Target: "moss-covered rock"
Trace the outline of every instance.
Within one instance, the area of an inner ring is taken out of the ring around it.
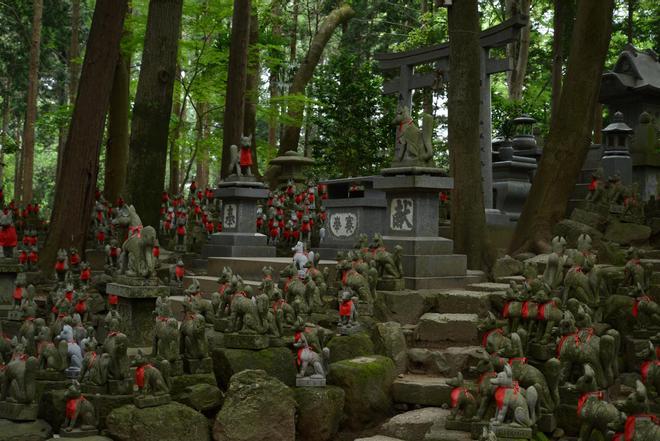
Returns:
[[[113,410],[106,419],[107,430],[110,437],[117,441],[208,441],[210,437],[209,425],[206,418],[200,413],[185,405],[176,402],[172,402],[166,405],[140,409],[131,404]]]
[[[617,221],[614,221],[609,224],[605,233],[605,237],[608,241],[617,243],[621,245],[640,245],[647,242],[651,235],[651,228],[645,225],[630,223],[625,223]]]
[[[0,419],[0,441],[43,441],[51,438],[53,432],[51,427],[46,421],[40,420],[29,422],[15,422],[4,419]]]
[[[175,400],[207,415],[214,415],[215,413],[222,405],[224,397],[219,388],[215,385],[200,383],[188,387],[180,394],[176,396]]]
[[[397,375],[407,371],[407,364],[408,360],[407,353],[407,346],[403,330],[400,324],[396,322],[386,322],[384,323],[378,323],[373,330],[372,337],[376,353],[389,357],[394,361]]]
[[[360,333],[348,336],[335,336],[328,342],[327,346],[330,350],[330,362],[332,363],[361,356],[374,355],[374,345],[369,335],[365,332]]]
[[[258,351],[251,350],[219,348],[214,349],[212,353],[215,374],[219,387],[225,391],[228,387],[232,376],[242,371],[250,369],[257,369],[262,370],[289,386],[295,386],[296,369],[295,356],[290,348],[282,347],[276,348],[269,348]]]
[[[388,357],[372,355],[341,361],[331,364],[329,374],[327,379],[329,384],[341,387],[345,393],[344,413],[348,427],[355,430],[376,425],[381,421],[391,415],[392,410],[391,387],[395,377],[395,366],[393,361]]]
[[[328,386],[323,388],[296,388],[294,391],[298,408],[297,427],[297,435],[296,439],[300,441],[328,441],[334,439],[339,427],[343,413],[345,392],[341,388],[333,386]]]
[[[214,374],[210,373],[208,374],[188,374],[176,376],[170,378],[171,383],[170,392],[171,397],[176,400],[178,395],[185,393],[188,388],[200,384],[217,385],[216,379]]]
[[[218,441],[289,441],[295,439],[295,416],[296,404],[293,391],[280,381],[261,370],[245,370],[232,376],[223,407],[216,417],[213,429],[213,440]]]

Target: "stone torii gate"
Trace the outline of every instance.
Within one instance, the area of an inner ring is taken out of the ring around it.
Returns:
[[[482,31],[479,39],[481,48],[480,103],[480,143],[482,179],[485,209],[490,209],[493,205],[492,183],[491,108],[491,88],[490,75],[513,70],[513,60],[509,57],[502,59],[490,57],[490,51],[518,40],[522,28],[527,25],[527,17],[515,16],[498,25]],[[449,80],[449,43],[444,43],[436,46],[426,47],[404,52],[375,54],[375,58],[379,64],[379,68],[384,71],[398,71],[398,77],[386,82],[383,88],[383,94],[398,94],[400,104],[411,108],[413,90],[436,85]],[[433,65],[433,72],[425,73],[414,73],[417,65]]]

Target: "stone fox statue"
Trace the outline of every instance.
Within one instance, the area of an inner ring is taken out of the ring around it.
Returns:
[[[95,429],[98,423],[93,404],[82,395],[79,381],[73,380],[73,382],[64,395],[66,403],[65,418],[62,428],[65,432],[70,432],[79,427],[84,430]]]
[[[15,338],[11,341],[14,348],[12,359],[5,367],[3,375],[1,377],[2,382],[0,385],[0,401],[5,401],[23,404],[30,404],[36,399],[35,378],[38,368],[38,362],[36,358],[28,355],[25,350],[27,342],[23,337],[20,342]]]
[[[515,422],[525,427],[530,427],[536,423],[536,411],[538,394],[534,386],[531,386],[525,390],[520,387],[517,382],[513,380],[513,373],[510,365],[505,365],[504,370],[497,374],[496,378],[491,378],[490,382],[498,388],[495,391],[496,411],[495,416],[492,421],[499,424],[511,422]]]
[[[117,218],[113,220],[113,225],[124,226],[128,226],[128,237],[122,246],[122,252],[119,258],[119,263],[120,273],[135,276],[150,277],[154,274],[155,268],[155,262],[153,256],[153,248],[155,245],[157,237],[155,229],[150,226],[143,227],[142,222],[135,209],[132,205],[122,207],[119,212]]]
[[[423,125],[421,130],[415,125],[407,106],[400,106],[397,111],[397,114],[393,122],[397,127],[397,138],[396,145],[395,162],[400,162],[406,165],[413,165],[425,167],[434,167],[433,157],[432,134],[433,126],[432,128],[433,116],[426,114],[423,115]]]

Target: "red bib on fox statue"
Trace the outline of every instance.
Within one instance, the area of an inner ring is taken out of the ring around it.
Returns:
[[[251,146],[247,145],[249,146],[241,146],[240,149],[240,155],[239,162],[241,167],[249,167],[253,164]]]

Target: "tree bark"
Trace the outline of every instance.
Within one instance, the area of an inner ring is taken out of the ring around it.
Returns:
[[[634,11],[636,7],[637,0],[628,0],[628,10],[626,34],[627,36],[627,42],[632,45],[634,41]]]
[[[196,164],[196,173],[195,178],[198,188],[203,190],[208,186],[209,180],[209,169],[208,165],[209,157],[209,149],[206,140],[208,121],[208,103],[201,103],[198,107],[199,114],[197,115],[196,128],[196,143],[197,147]]]
[[[524,81],[528,64],[531,28],[531,19],[528,19],[527,24],[521,31],[520,38],[518,41],[510,44],[508,49],[509,55],[513,57],[514,61],[514,70],[507,72],[509,99],[519,101],[522,99]],[[510,17],[520,14],[529,18],[531,5],[531,0],[507,0],[507,14]]]
[[[311,79],[315,69],[329,40],[337,27],[354,16],[356,12],[348,5],[344,5],[333,11],[327,16],[319,26],[319,30],[314,37],[306,55],[304,59],[296,72],[289,90],[289,95],[296,95],[303,94],[308,83]],[[288,117],[297,123],[293,125],[287,125],[284,129],[283,135],[280,143],[279,154],[281,155],[288,151],[297,150],[300,136],[300,128],[304,104],[299,102],[291,102],[288,107]]]
[[[169,160],[170,172],[168,189],[170,194],[177,194],[179,190],[180,180],[180,152],[179,141],[181,129],[185,123],[186,111],[185,113],[186,102],[181,102],[181,95],[184,91],[180,90],[177,94],[173,107],[173,114],[178,117],[178,121],[177,121],[170,139]],[[180,78],[180,68],[177,66],[177,78]]]
[[[551,93],[551,124],[555,120],[560,101],[563,76],[564,55],[563,50],[563,44],[566,25],[565,21],[566,15],[566,10],[568,9],[567,0],[554,0],[553,31],[552,54]]]
[[[243,133],[247,136],[252,135],[252,143],[251,147],[253,163],[251,168],[253,176],[261,177],[259,170],[256,134],[256,119],[260,80],[260,56],[258,44],[259,40],[259,32],[258,15],[256,6],[253,3],[250,21],[250,29],[248,55],[248,67],[246,85],[246,92],[244,108],[244,122]]]
[[[20,198],[21,193],[22,177],[22,135],[21,131],[18,127],[20,126],[20,121],[19,119],[16,130],[15,137],[20,148],[17,148],[15,153],[14,182],[14,187],[13,200],[17,202]]]
[[[453,3],[448,12],[450,51],[449,70],[452,72],[448,87],[448,140],[450,147],[450,162],[454,185],[451,196],[451,221],[455,252],[467,255],[468,268],[481,270],[489,266],[487,255],[484,200],[481,180],[479,130],[480,74],[480,55],[479,33],[480,29],[477,0],[463,0]]]
[[[129,119],[130,97],[130,70],[131,58],[130,54],[120,51],[115,70],[109,105],[108,120],[108,137],[106,146],[105,179],[104,195],[112,204],[123,194],[127,170],[129,151]],[[129,34],[125,30],[123,39]]]
[[[572,35],[566,78],[563,86],[557,115],[552,123],[546,145],[534,181],[515,231],[510,248],[512,252],[528,250],[539,252],[548,250],[553,226],[565,216],[567,204],[588,151],[603,67],[610,40],[614,0],[581,0],[578,4],[576,20]]]
[[[293,65],[296,63],[297,51],[298,31],[298,27],[299,5],[300,0],[293,0],[292,15],[291,19],[292,21],[292,25],[290,33],[289,58],[291,65]]]
[[[5,157],[5,151],[10,139],[8,132],[11,112],[11,95],[8,91],[3,101],[2,126],[2,131],[0,140],[2,145],[0,151],[0,187],[4,189],[4,179]]]
[[[182,0],[150,0],[142,61],[133,111],[127,175],[126,196],[132,202],[145,225],[159,225],[161,196],[163,190],[166,170],[169,129],[172,106],[174,81],[176,75],[177,53],[182,13]]]
[[[78,59],[80,55],[79,39],[80,27],[80,7],[81,5],[80,0],[72,0],[71,23],[71,36],[69,54],[69,103],[73,106],[78,86],[78,79],[80,71],[80,67]]]
[[[239,144],[244,125],[244,106],[247,82],[248,46],[250,30],[251,0],[234,0],[228,72],[228,81],[225,102],[225,109],[223,121],[223,144],[221,168],[221,179],[229,175],[230,157],[230,146]]]
[[[277,149],[278,131],[278,124],[277,115],[280,107],[276,100],[279,95],[278,77],[281,71],[279,64],[276,61],[269,69],[269,89],[271,104],[271,114],[269,118],[268,143],[272,149]],[[281,0],[273,0],[271,7],[271,14],[273,39],[277,40],[282,37],[283,30],[282,30],[281,7]]]
[[[33,0],[33,16],[30,46],[29,68],[28,75],[28,87],[26,109],[26,116],[24,124],[23,142],[21,166],[22,170],[22,179],[21,192],[19,196],[20,200],[26,203],[30,202],[33,197],[33,180],[34,158],[35,136],[35,128],[37,109],[37,101],[39,82],[38,72],[39,70],[41,35],[43,8],[43,0]]]
[[[119,44],[129,0],[97,0],[92,21],[75,104],[64,152],[63,170],[56,186],[54,205],[46,244],[40,256],[39,264],[44,272],[48,273],[52,270],[58,248],[74,246],[83,251],[89,225],[89,213],[92,213],[99,166],[99,155],[103,134],[105,117],[111,92],[116,63],[119,55]]]

